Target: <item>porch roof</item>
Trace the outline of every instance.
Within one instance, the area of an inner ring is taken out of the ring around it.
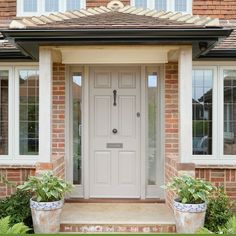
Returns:
[[[177,12],[167,12],[124,6],[120,1],[112,1],[105,7],[90,8],[86,10],[54,13],[47,16],[17,18],[13,19],[8,28],[2,31],[6,39],[10,39],[18,49],[28,58],[30,57],[35,60],[38,60],[38,50],[39,46],[72,45],[81,45],[104,44],[108,45],[121,44],[155,44],[172,44],[193,45],[193,57],[198,58],[202,53],[206,54],[215,46],[216,42],[221,41],[231,33],[231,29],[226,29],[221,26],[218,19],[214,19],[207,17],[194,16],[189,14],[184,14]],[[207,46],[204,52],[200,50],[199,43],[202,42]],[[0,49],[0,59],[6,54],[2,54]]]

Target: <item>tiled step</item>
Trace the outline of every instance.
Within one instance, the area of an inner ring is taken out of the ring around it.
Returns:
[[[80,232],[87,233],[100,232],[135,233],[170,233],[175,232],[175,225],[172,212],[166,204],[150,203],[66,203],[62,212],[61,227],[61,232]]]
[[[61,232],[72,232],[93,233],[97,232],[109,233],[113,232],[120,233],[174,233],[175,231],[175,226],[174,224],[170,225],[166,224],[160,225],[137,225],[139,224],[133,225],[124,225],[120,224],[114,225],[116,224],[110,225],[104,225],[100,224],[94,225],[84,224],[61,224]]]

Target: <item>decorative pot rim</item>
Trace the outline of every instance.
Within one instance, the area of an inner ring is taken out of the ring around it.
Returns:
[[[201,212],[205,212],[207,207],[207,206],[206,202],[196,204],[195,202],[195,204],[191,204],[187,203],[188,204],[182,203],[177,201],[177,199],[174,199],[173,204],[173,208],[176,210],[183,212],[197,213]]]
[[[39,210],[43,210],[47,211],[59,209],[63,207],[64,203],[64,199],[58,200],[59,201],[47,202],[38,202],[34,200],[31,197],[30,202],[30,208],[32,209]]]

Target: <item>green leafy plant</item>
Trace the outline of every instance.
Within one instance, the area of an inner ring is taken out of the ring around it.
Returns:
[[[21,223],[14,224],[11,228],[10,223],[10,216],[7,216],[7,217],[0,219],[0,234],[25,234],[31,229],[28,226],[24,225],[25,224],[21,222]]]
[[[223,187],[218,187],[209,197],[205,220],[205,224],[204,226],[211,231],[216,233],[219,229],[219,227],[223,227],[227,223],[229,219],[232,215],[231,208],[233,203],[231,202],[229,197],[228,197],[224,191]]]
[[[186,175],[183,175],[179,177],[174,177],[171,182],[167,184],[166,188],[167,188],[175,192],[178,196],[178,201],[185,204],[197,204],[202,203],[207,201],[209,194],[216,188],[210,183],[200,179],[196,179],[190,176]]]
[[[230,217],[226,224],[222,227],[218,227],[218,231],[217,232],[213,232],[211,231],[205,227],[201,228],[197,233],[198,234],[216,234],[214,233],[219,234],[231,234],[235,235],[236,233],[236,216],[231,216],[233,217]]]
[[[30,199],[32,196],[30,192],[25,192],[18,189],[15,193],[5,199],[0,200],[0,218],[10,216],[10,223],[9,221],[10,226],[11,226],[17,223],[23,222],[32,229],[32,221],[31,212],[29,206]]]
[[[55,176],[50,172],[45,172],[45,173],[39,176],[33,176],[29,177],[28,181],[27,181],[22,185],[18,186],[18,190],[19,189],[32,192],[34,200],[40,202],[48,202],[57,201],[63,199],[66,192],[68,192],[72,190],[72,185],[59,178]]]

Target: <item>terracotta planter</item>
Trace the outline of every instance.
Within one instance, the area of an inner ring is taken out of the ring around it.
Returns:
[[[185,204],[181,203],[176,200],[174,200],[173,206],[175,218],[176,226],[177,233],[196,233],[196,231],[200,228],[204,226],[205,217],[206,211],[207,206],[206,203],[198,204]]]
[[[37,202],[31,199],[30,202],[30,206],[32,214],[34,228],[34,232],[37,233],[58,233],[60,229],[60,223],[61,213],[64,202],[64,200],[57,201],[53,202]]]

